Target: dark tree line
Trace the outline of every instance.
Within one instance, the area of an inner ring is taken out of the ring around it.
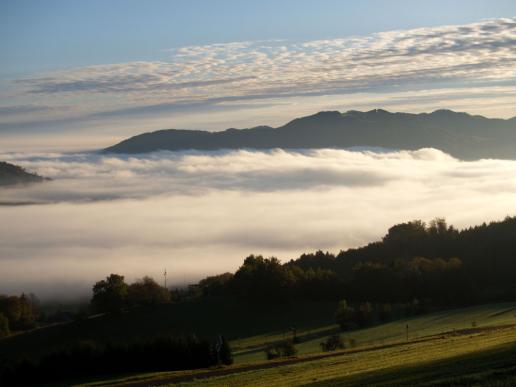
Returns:
[[[119,343],[103,345],[93,341],[81,342],[47,355],[38,360],[25,359],[0,362],[0,385],[7,386],[34,384],[40,384],[62,380],[69,380],[82,377],[90,377],[129,372],[152,372],[203,368],[219,364],[232,364],[231,351],[226,341],[222,339],[215,343],[192,336],[172,338],[170,337],[158,338],[148,341],[124,345]]]
[[[123,309],[138,306],[144,306],[170,302],[172,297],[172,292],[158,284],[150,277],[144,277],[130,284],[125,283],[123,275],[111,274],[106,279],[96,282],[93,287],[93,296],[89,307],[82,306],[77,312],[66,312],[58,311],[48,314],[41,310],[38,298],[34,294],[15,296],[0,295],[0,337],[7,336],[12,333],[32,329],[38,326],[56,322],[64,322],[84,318],[93,313],[106,313],[119,312]]]
[[[516,218],[507,217],[504,221],[459,230],[447,225],[443,219],[437,219],[427,224],[421,221],[413,221],[392,226],[382,240],[360,248],[343,251],[336,255],[321,251],[302,255],[297,259],[282,264],[278,259],[252,255],[246,258],[241,266],[234,274],[228,273],[207,278],[199,282],[199,287],[204,297],[229,296],[261,302],[286,301],[296,299],[347,299],[355,303],[371,302],[375,304],[388,303],[410,304],[416,300],[421,305],[431,305],[439,307],[485,302],[515,300],[516,296]]]
[[[352,305],[343,299],[339,303],[335,315],[335,321],[343,331],[365,327],[374,324],[387,322],[395,319],[417,315],[426,312],[426,306],[416,298],[410,302],[400,303],[381,302],[383,303],[360,302]]]

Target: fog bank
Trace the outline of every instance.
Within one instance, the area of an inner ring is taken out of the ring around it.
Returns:
[[[43,296],[73,297],[88,292],[93,282],[112,272],[124,274],[129,281],[148,274],[160,280],[162,270],[166,267],[171,285],[184,285],[207,275],[236,269],[248,254],[276,255],[283,260],[297,257],[301,253],[319,249],[333,251],[361,245],[380,238],[394,223],[415,219],[431,220],[439,215],[460,228],[516,214],[516,161],[499,160],[459,161],[435,149],[394,152],[351,151],[325,149],[298,151],[160,152],[138,156],[116,156],[92,154],[49,154],[3,153],[0,158],[52,178],[51,182],[0,190],[0,293],[33,292]],[[31,205],[5,205],[16,203],[35,203]]]

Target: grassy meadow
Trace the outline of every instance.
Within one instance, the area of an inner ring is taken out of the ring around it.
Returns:
[[[475,327],[485,327],[512,324],[516,324],[516,303],[504,303],[502,304],[491,304],[443,311],[399,320],[363,329],[342,333],[342,337],[346,339],[354,339],[358,346],[376,344],[385,344],[402,340],[406,340],[406,326],[410,327],[408,332],[409,339],[415,339],[444,332]],[[232,344],[236,352],[235,361],[239,364],[266,359],[263,350],[250,350],[240,349],[244,345],[251,347],[256,347],[262,344],[276,340],[281,340],[285,333],[278,333],[247,338],[243,340],[237,340]],[[299,355],[315,353],[321,351],[320,343],[328,336],[323,333],[338,331],[338,325],[328,325],[317,329],[305,330],[298,333],[302,341],[297,347]],[[309,335],[320,336],[316,333],[321,333],[320,337],[304,340],[302,335]]]
[[[190,371],[171,372],[128,376],[121,379],[98,381],[88,385],[125,384],[135,386],[153,385],[208,386],[237,386],[242,385],[271,386],[285,386],[306,385],[315,386],[350,385],[412,385],[416,384],[439,385],[480,385],[507,386],[516,381],[516,303],[502,303],[457,309],[414,317],[347,333],[342,336],[356,338],[357,347],[326,353],[321,352],[319,344],[325,336],[300,343],[297,347],[299,351],[298,357],[265,362],[262,350],[245,354],[245,345],[254,348],[284,337],[282,332],[260,335],[233,341],[235,347],[240,346],[235,355],[235,365],[229,367]],[[317,334],[335,328],[331,324],[314,329],[307,329],[297,334],[302,338],[305,334]],[[405,337],[407,323],[409,327],[409,341]]]
[[[245,385],[268,386],[272,385],[291,386],[307,385],[312,386],[355,385],[412,385],[425,383],[432,385],[460,383],[468,385],[494,379],[497,374],[506,384],[508,377],[512,382],[516,381],[516,329],[511,328],[504,330],[461,335],[457,336],[451,335],[420,342],[389,346],[385,348],[344,352],[335,356],[265,369],[232,374],[227,376],[168,385],[233,386]]]

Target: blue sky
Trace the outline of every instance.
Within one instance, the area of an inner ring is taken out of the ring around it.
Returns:
[[[516,2],[512,0],[422,1],[399,0],[325,1],[273,1],[269,0],[255,1],[180,1],[90,0],[86,1],[68,0],[1,0],[0,8],[0,49],[3,54],[0,58],[0,70],[3,77],[26,72],[145,59],[158,59],[163,56],[161,50],[175,47],[247,40],[286,39],[295,41],[334,38],[400,29],[471,23],[482,19],[516,15]]]
[[[381,107],[414,112],[446,107],[492,116],[507,117],[516,115],[515,101],[516,1],[372,1],[106,1],[47,1],[1,0],[0,10],[0,135],[12,145],[20,141],[17,136],[37,134],[40,142],[52,135],[86,144],[108,143],[114,139],[146,130],[168,127],[219,129],[232,126],[278,125],[296,116],[329,109],[343,110]]]

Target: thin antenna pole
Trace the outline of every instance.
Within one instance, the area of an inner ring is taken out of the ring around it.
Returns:
[[[164,287],[167,288],[167,271],[165,267],[163,275],[164,277]]]

